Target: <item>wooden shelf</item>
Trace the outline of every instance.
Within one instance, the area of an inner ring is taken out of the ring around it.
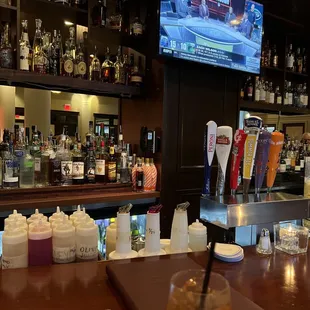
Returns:
[[[285,71],[287,75],[293,75],[301,77],[308,78],[308,74],[306,74],[290,71]]]
[[[132,184],[92,184],[84,185],[62,186],[41,188],[25,189],[0,190],[1,199],[0,202],[0,211],[10,211],[16,209],[20,210],[37,208],[39,209],[60,206],[67,206],[81,204],[103,203],[129,201],[143,199],[156,198],[160,198],[160,192],[132,192]]]
[[[284,70],[280,68],[276,67],[271,67],[267,66],[269,67],[263,66],[260,68],[263,70],[267,70],[279,72],[284,73]]]
[[[0,69],[0,84],[12,86],[20,86],[28,88],[36,88],[48,90],[56,90],[60,91],[107,96],[116,97],[136,97],[141,95],[141,89],[137,87],[114,84],[103,83],[99,82],[59,76],[43,75],[31,72],[27,72],[16,70],[4,69]]]
[[[77,12],[85,14],[88,14],[88,11],[83,9],[77,8],[73,6],[64,5],[60,3],[56,3],[50,0],[35,0],[35,2],[39,2],[46,3],[48,5],[56,6],[60,8],[60,7],[66,10],[76,11]]]
[[[273,104],[268,104],[261,102],[256,102],[240,100],[239,102],[239,106],[240,110],[242,109],[246,109],[247,111],[251,111],[267,113],[277,113],[281,112],[282,115],[301,115],[310,114],[310,110],[305,108],[297,108],[292,106],[288,106]]]
[[[11,10],[15,10],[16,12],[17,8],[16,6],[8,5],[4,3],[0,3],[0,7],[3,8],[10,9]]]

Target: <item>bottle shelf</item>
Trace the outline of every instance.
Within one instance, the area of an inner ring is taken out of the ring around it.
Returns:
[[[293,75],[303,77],[308,78],[308,74],[301,73],[290,71],[285,71],[287,75]]]
[[[46,3],[47,5],[56,6],[59,8],[63,8],[65,10],[69,10],[81,13],[88,14],[88,11],[84,9],[79,8],[72,6],[65,5],[60,3],[56,3],[52,1],[48,0],[35,0],[35,2],[37,2]]]
[[[0,69],[0,85],[19,86],[29,88],[35,88],[47,90],[55,90],[59,91],[80,93],[114,97],[119,98],[126,97],[128,98],[141,96],[141,89],[138,87],[115,84],[111,84],[74,78],[58,76],[44,75],[31,72],[26,72],[17,70],[5,69]]]
[[[53,186],[41,188],[21,189],[1,189],[0,192],[1,196],[0,207],[2,211],[8,211],[16,209],[20,210],[25,209],[46,208],[58,206],[65,206],[81,204],[86,204],[116,202],[122,202],[141,199],[160,198],[160,192],[133,192],[131,183],[128,184],[112,183],[110,184],[90,184],[66,186]]]
[[[0,3],[0,8],[5,8],[11,10],[15,10],[16,12],[17,8],[16,6],[8,5],[4,3]]]
[[[282,115],[303,115],[310,114],[310,110],[307,108],[299,108],[291,106],[286,106],[278,104],[268,104],[263,102],[259,102],[247,101],[240,99],[239,104],[240,111],[241,109],[245,109],[248,111],[252,111],[266,113],[270,113],[272,114],[281,112]]]
[[[284,73],[284,69],[282,69],[278,67],[264,66],[262,66],[261,69],[263,70],[267,70],[279,72]]]

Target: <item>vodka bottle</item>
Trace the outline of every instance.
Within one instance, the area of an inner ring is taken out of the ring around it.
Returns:
[[[28,138],[26,136],[25,143],[25,154],[20,160],[20,188],[33,188],[34,186],[34,158],[30,153]]]

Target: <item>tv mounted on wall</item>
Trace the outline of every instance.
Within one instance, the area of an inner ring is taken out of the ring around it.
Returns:
[[[263,25],[263,5],[251,0],[160,0],[160,35],[159,54],[181,59],[244,71],[257,74],[260,72],[260,62],[262,41]]]

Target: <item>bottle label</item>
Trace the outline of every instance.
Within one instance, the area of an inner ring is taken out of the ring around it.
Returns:
[[[284,103],[283,101],[284,105],[288,105],[288,95],[287,91],[284,95]]]
[[[306,108],[308,105],[308,95],[304,95],[304,99],[303,104]]]
[[[96,173],[94,174],[99,175],[103,175],[104,177],[105,173],[105,160],[96,160]]]
[[[42,63],[35,63],[34,66],[34,72],[42,74],[45,74],[46,72],[46,66]]]
[[[287,169],[290,169],[291,165],[291,159],[290,158],[286,158],[285,160]]]
[[[256,89],[255,94],[255,101],[259,101],[260,99],[260,90],[258,89]]]
[[[303,107],[304,103],[304,95],[300,95],[300,103]]]
[[[304,163],[305,161],[304,160],[300,160],[300,167],[302,170],[305,166]]]
[[[29,49],[26,45],[22,45],[20,49],[20,70],[29,71],[29,59],[28,61],[29,53]]]
[[[61,161],[61,173],[63,178],[66,179],[70,178],[72,175],[72,169],[73,165],[72,161]]]
[[[142,77],[137,75],[132,75],[131,78],[131,82],[138,83],[142,83]]]
[[[82,244],[78,244],[76,248],[76,257],[83,260],[94,260],[98,258],[98,249],[97,245],[90,245]]]
[[[287,59],[287,67],[289,68],[293,68],[294,60],[294,56],[289,56]]]
[[[25,152],[22,150],[15,150],[14,153],[16,157],[20,158],[24,156]]]
[[[53,247],[53,261],[56,263],[67,263],[74,262],[75,260],[76,250],[75,246],[71,246],[73,247]]]
[[[274,104],[275,96],[275,94],[273,93],[269,93],[269,103]]]
[[[282,96],[278,96],[277,99],[277,104],[282,104]]]
[[[31,169],[34,167],[34,163],[33,160],[24,160],[24,168]]]
[[[266,94],[265,90],[261,90],[260,93],[260,101],[265,101],[266,99]]]
[[[293,94],[292,93],[288,93],[288,105],[292,105],[293,103]]]
[[[8,183],[15,183],[17,184],[12,184],[15,188],[15,185],[18,186],[18,164],[16,161],[9,160],[5,160],[4,163],[4,167],[3,182]]]
[[[11,69],[13,65],[13,60],[12,49],[8,48],[2,48],[4,49],[0,49],[0,66],[3,68]]]
[[[286,172],[286,164],[280,164],[280,172]]]
[[[143,33],[143,28],[142,24],[138,23],[134,23],[133,26],[133,34],[136,35],[142,35]]]
[[[301,171],[301,166],[297,166],[296,164],[295,169],[295,171]]]
[[[253,87],[248,87],[247,91],[248,93],[248,97],[251,97],[252,99],[253,93]]]
[[[84,179],[84,162],[73,162],[72,165],[72,178],[75,179]]]
[[[116,179],[116,163],[114,162],[110,162],[112,163],[108,163],[108,178],[112,180]]]
[[[35,157],[35,172],[40,172],[41,170],[41,158],[39,157]]]
[[[73,72],[73,68],[74,69],[72,60],[68,59],[70,60],[66,60],[64,63],[64,68],[65,72],[71,74]]]
[[[142,180],[137,180],[137,185],[138,187],[142,187],[143,183]]]
[[[80,75],[85,75],[86,73],[86,63],[84,62],[79,62],[77,65],[77,74]]]
[[[12,257],[2,256],[2,269],[10,269],[23,268],[27,268],[28,266],[28,254],[29,253],[14,257]]]

